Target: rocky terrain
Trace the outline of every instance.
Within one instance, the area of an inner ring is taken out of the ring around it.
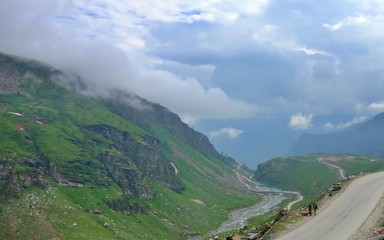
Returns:
[[[364,224],[359,230],[350,240],[354,240],[367,239],[372,238],[378,236],[382,236],[384,239],[384,196],[383,196],[375,209],[372,213],[371,215]]]

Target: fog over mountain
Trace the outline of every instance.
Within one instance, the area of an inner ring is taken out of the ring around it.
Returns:
[[[382,38],[384,34],[384,2],[379,0],[365,1],[350,0],[332,1],[274,0],[250,1],[215,1],[193,2],[183,0],[167,1],[123,1],[115,2],[103,0],[54,1],[44,0],[33,2],[25,0],[0,2],[0,51],[7,53],[44,61],[58,68],[81,75],[84,79],[86,94],[105,95],[113,88],[128,90],[150,101],[160,103],[179,115],[187,124],[209,136],[216,148],[253,168],[260,162],[286,153],[290,145],[297,140],[302,132],[321,133],[331,133],[367,120],[384,109],[382,93],[384,89],[383,73],[384,67]]]

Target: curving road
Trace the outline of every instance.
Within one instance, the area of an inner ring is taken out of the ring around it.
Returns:
[[[322,163],[330,166],[337,169],[339,172],[340,176],[344,179],[348,178],[347,177],[345,173],[344,169],[343,169],[340,167],[336,165],[330,163],[323,160],[320,160],[318,161]]]
[[[347,240],[359,229],[370,215],[383,195],[384,193],[384,172],[379,172],[364,176],[352,181],[346,190],[339,196],[327,207],[323,209],[319,209],[317,216],[313,216],[310,220],[304,223],[299,227],[276,240]]]

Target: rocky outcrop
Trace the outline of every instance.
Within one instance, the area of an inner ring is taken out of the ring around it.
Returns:
[[[154,126],[159,125],[164,126],[169,132],[173,136],[204,155],[214,157],[230,165],[235,166],[236,164],[235,160],[229,157],[224,156],[216,151],[216,150],[205,135],[191,128],[181,120],[179,116],[168,109],[158,104],[151,103],[141,98],[134,95],[116,91],[114,94],[114,99],[106,100],[104,102],[109,109],[116,114],[136,124],[149,132],[156,132]]]
[[[0,164],[0,190],[5,189],[3,188],[9,184],[11,180],[12,168],[10,165],[4,164]]]
[[[21,79],[18,73],[12,69],[9,65],[9,60],[10,62],[12,58],[10,58],[6,55],[0,53],[0,94],[7,93],[15,93],[19,90],[18,87],[19,82],[20,83]]]
[[[122,197],[124,198],[112,199],[106,199],[105,201],[108,206],[112,209],[123,214],[128,215],[132,214],[133,213],[145,214],[147,211],[144,207],[138,204],[133,202],[133,201],[126,197]]]
[[[21,194],[21,189],[27,188],[31,186],[35,186],[42,189],[46,188],[48,186],[48,182],[44,177],[42,172],[35,168],[28,167],[26,166],[22,166],[18,164],[14,165],[6,164],[0,164],[0,199],[10,201],[17,199]]]
[[[106,170],[107,176],[113,180],[120,187],[124,194],[131,196],[138,196],[144,199],[150,199],[154,197],[154,193],[144,182],[139,171],[135,165],[127,158],[116,153],[112,150],[107,150],[100,154],[100,158],[103,163]]]
[[[167,187],[177,192],[182,191],[184,187],[176,175],[171,164],[169,164],[170,161],[162,151],[162,145],[160,141],[152,137],[147,135],[140,139],[134,139],[128,132],[119,130],[113,127],[105,125],[95,125],[88,127],[88,129],[98,133],[113,143],[110,147],[124,154],[124,156],[119,159],[114,158],[119,164],[127,167],[120,170],[126,172],[121,175],[125,179],[129,179],[129,175],[135,172],[131,170],[136,168],[147,177],[153,179]],[[110,171],[114,167],[108,166],[111,162],[107,159],[112,157],[111,152],[107,153],[105,152],[99,156]]]
[[[37,61],[9,55],[0,52],[0,94],[9,93],[20,93],[23,95],[28,95],[24,90],[24,89],[19,86],[25,78],[29,78],[31,80],[39,80],[31,73],[36,73],[41,76],[47,77],[58,74],[62,74],[61,72],[46,64]]]

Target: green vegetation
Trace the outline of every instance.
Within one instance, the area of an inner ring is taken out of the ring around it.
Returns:
[[[0,218],[0,228],[7,231],[0,231],[0,239],[44,239],[48,239],[56,237],[66,239],[180,239],[182,235],[177,231],[169,231],[169,225],[151,214],[140,214],[124,215],[116,212],[108,208],[102,201],[105,197],[117,195],[116,189],[109,189],[105,190],[95,189],[86,189],[62,187],[54,187],[48,191],[43,191],[39,189],[28,189],[17,202],[5,205]],[[95,210],[99,210],[102,214],[91,213]]]
[[[372,172],[384,170],[384,160],[370,157],[353,155],[308,154],[304,155],[272,159],[260,165],[255,173],[255,178],[260,182],[262,182],[272,187],[276,187],[290,191],[294,190],[302,193],[304,197],[303,201],[297,203],[293,206],[293,210],[298,209],[320,199],[323,192],[342,179],[339,170],[335,167],[339,166],[345,171],[347,175],[359,174],[361,172]],[[225,238],[229,236],[238,236],[247,237],[251,233],[258,233],[262,226],[270,225],[276,217],[279,210],[287,206],[289,202],[296,200],[292,197],[281,202],[275,211],[249,219],[246,227],[216,234],[221,238]],[[288,218],[274,224],[272,229],[265,234],[263,238],[269,238],[276,233],[286,230],[288,224],[296,222],[302,217],[299,213],[294,213]]]
[[[384,170],[384,159],[374,158],[375,157],[361,156],[352,156],[347,159],[342,161],[338,161],[334,163],[335,165],[339,166],[346,171],[346,174],[350,176],[353,175],[357,175],[361,173],[362,172],[373,172],[380,171]]]
[[[319,162],[320,155],[302,155],[286,158],[277,158],[269,161],[258,166],[255,175],[256,179],[267,184],[268,185],[280,188],[280,189],[298,191],[302,193],[306,198],[313,199],[319,197],[322,191],[329,187],[340,179],[340,176],[337,170],[330,167]]]
[[[107,101],[80,95],[57,84],[55,79],[65,77],[58,71],[39,63],[16,59],[0,54],[0,71],[4,71],[7,87],[0,96],[0,187],[0,239],[187,239],[188,235],[202,234],[220,225],[231,210],[253,204],[259,199],[256,194],[240,193],[233,183],[237,181],[233,169],[235,162],[217,153],[206,138],[182,123],[176,115],[157,105],[140,100],[147,105],[147,111],[135,109],[124,99]],[[107,104],[112,102],[117,105],[116,109]]]
[[[240,192],[237,188],[238,180],[233,170],[236,164],[233,159],[223,156],[216,152],[206,137],[190,128],[175,115],[162,107],[134,96],[135,104],[140,103],[144,108],[138,109],[129,104],[131,97],[124,94],[116,94],[116,99],[104,100],[80,95],[57,84],[57,79],[64,77],[59,71],[39,63],[20,60],[0,54],[0,71],[4,71],[1,81],[5,81],[0,98],[0,239],[186,239],[190,235],[201,235],[219,226],[227,217],[231,210],[253,204],[260,199],[256,194]],[[299,191],[306,197],[302,204],[317,198],[322,191],[341,178],[336,169],[319,162],[323,155],[318,154],[274,159],[260,165],[256,172],[256,180],[282,189]],[[383,169],[384,161],[355,156],[335,163],[347,171],[349,175]],[[274,214],[252,218],[249,226],[254,227],[273,218]]]
[[[286,190],[292,190],[300,192],[304,196],[304,200],[297,205],[302,206],[319,198],[322,192],[330,187],[342,178],[338,170],[334,167],[328,165],[323,162],[328,162],[345,170],[347,175],[354,175],[363,172],[374,172],[384,169],[384,160],[361,156],[351,155],[338,155],[316,154],[310,154],[281,158],[276,158],[259,165],[255,173],[255,178],[259,181],[271,186]]]

